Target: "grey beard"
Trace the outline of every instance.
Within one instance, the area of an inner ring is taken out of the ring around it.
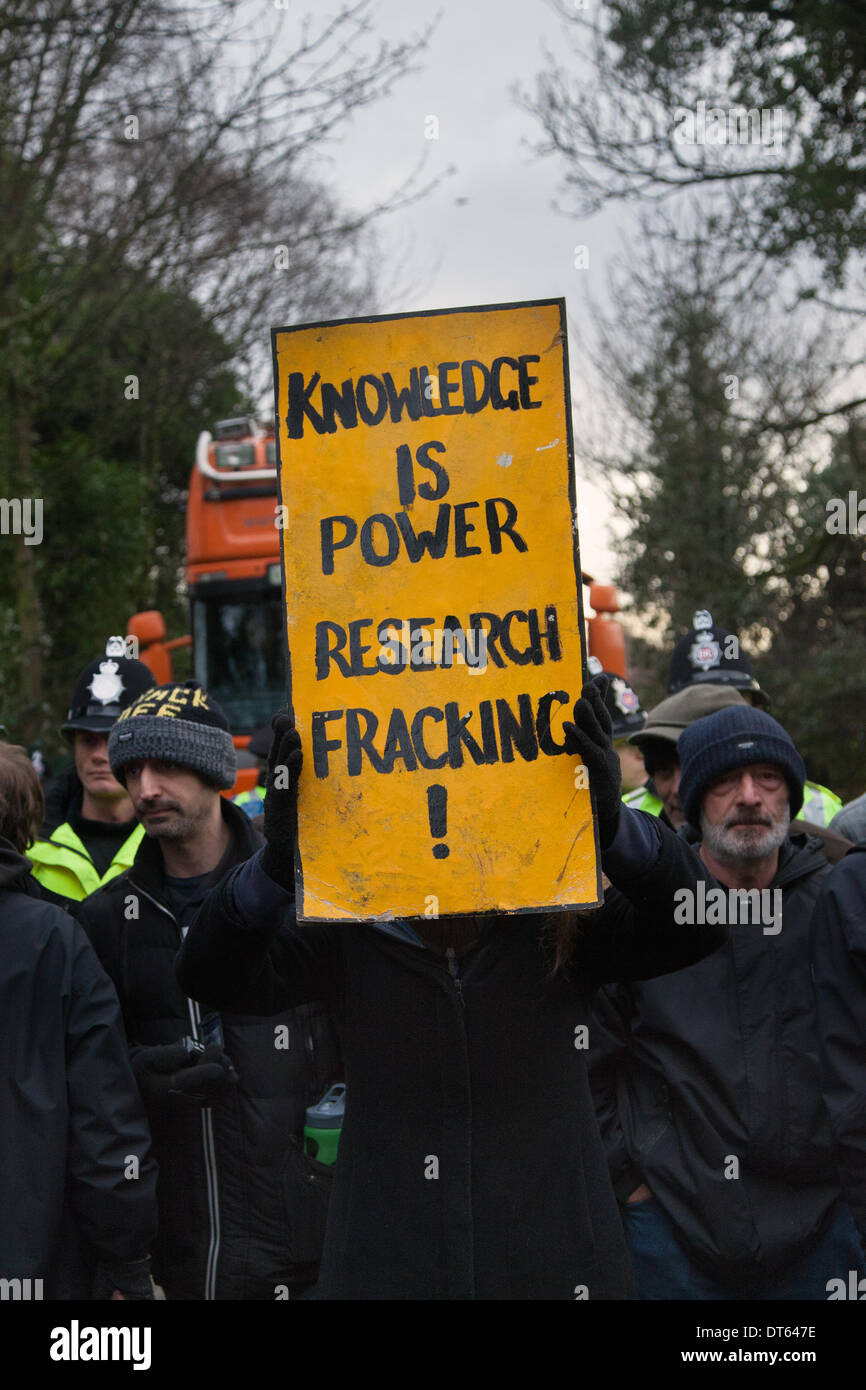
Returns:
[[[773,820],[771,826],[757,825],[753,828],[762,834],[745,845],[740,837],[740,827],[727,829],[723,827],[710,825],[702,808],[700,820],[703,842],[718,860],[730,862],[753,862],[760,861],[779,849],[786,839],[791,820],[790,811],[786,810],[779,818]]]

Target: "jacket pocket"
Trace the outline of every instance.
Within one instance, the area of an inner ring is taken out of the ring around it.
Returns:
[[[287,1251],[289,1259],[296,1264],[318,1263],[321,1258],[330,1196],[333,1180],[333,1166],[320,1163],[306,1154],[297,1140],[293,1138],[282,1171],[282,1192],[285,1218],[288,1232]]]
[[[638,1150],[638,1165],[649,1157],[672,1126],[671,1120],[666,1117],[659,1117],[648,1123]]]
[[[663,1077],[644,1077],[636,1088],[631,1105],[627,1123],[624,1128],[628,1153],[633,1166],[644,1174],[643,1180],[647,1181],[643,1167],[647,1159],[673,1127],[673,1115],[669,1087]]]

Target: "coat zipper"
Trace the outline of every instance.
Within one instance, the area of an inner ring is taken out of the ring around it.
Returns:
[[[457,994],[461,1007],[465,1009],[465,1004],[462,987],[456,955],[453,947],[448,947],[445,952],[448,963],[448,968],[452,978],[455,982]]]
[[[468,1152],[468,1176],[467,1180],[469,1196],[470,1249],[469,1262],[469,1277],[472,1299],[476,1296],[476,1284],[474,1258],[474,1215],[472,1210],[471,1183],[472,1166],[471,1117],[471,1091],[470,1094],[470,1134]],[[461,1010],[465,1015],[465,1002],[457,957],[453,947],[448,947],[445,952],[449,972],[454,982]],[[466,1025],[464,1017],[462,1024],[464,1040],[466,1040]]]
[[[205,1274],[205,1300],[214,1300],[221,1234],[220,1225],[218,1179],[213,1128],[212,1107],[203,1107],[201,1112],[202,1126],[202,1139],[209,1214],[209,1243]],[[129,883],[159,910],[169,917],[177,928],[181,945],[183,941],[183,933],[173,913],[130,878]],[[192,1037],[201,1042],[200,1029],[201,1018],[198,1002],[187,997],[187,1001]]]

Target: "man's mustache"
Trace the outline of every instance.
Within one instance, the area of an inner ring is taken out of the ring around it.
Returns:
[[[739,812],[725,821],[725,829],[733,828],[739,825],[754,825],[772,828],[774,823],[772,818],[763,813],[757,812]]]

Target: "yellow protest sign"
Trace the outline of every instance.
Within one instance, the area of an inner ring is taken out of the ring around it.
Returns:
[[[291,702],[305,752],[299,799],[298,914],[303,919],[365,919],[546,909],[601,901],[595,832],[585,768],[562,750],[562,727],[582,686],[583,626],[564,300],[397,315],[273,330],[273,343]]]

